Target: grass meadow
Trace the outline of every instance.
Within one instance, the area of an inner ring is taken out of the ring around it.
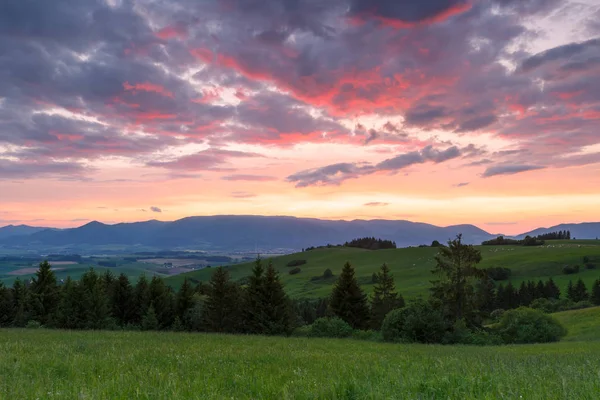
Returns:
[[[379,399],[597,399],[600,392],[600,341],[567,341],[553,344],[487,347],[388,344],[344,339],[283,338],[205,334],[137,332],[84,332],[6,329],[0,331],[0,398],[5,399]]]

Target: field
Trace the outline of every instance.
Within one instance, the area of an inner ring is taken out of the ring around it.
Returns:
[[[239,399],[596,399],[600,389],[600,341],[564,342],[555,344],[487,347],[400,345],[340,339],[279,338],[201,334],[129,332],[82,332],[8,329],[0,331],[0,398],[15,399]],[[595,340],[600,338],[597,319]]]
[[[561,312],[553,314],[564,326],[568,327],[568,335],[562,340],[569,341],[583,341],[600,340],[600,307],[593,307],[584,309]]]
[[[435,264],[434,258],[437,252],[436,248],[408,248],[372,251],[353,248],[325,248],[273,258],[274,265],[278,270],[289,294],[296,298],[307,298],[324,297],[329,295],[335,279],[312,281],[311,277],[320,276],[328,267],[337,277],[346,261],[350,261],[355,268],[359,282],[368,293],[372,290],[371,276],[386,262],[394,275],[397,287],[404,297],[411,298],[421,295],[426,295],[432,279],[431,271]],[[512,281],[514,285],[519,285],[521,281],[545,279],[552,277],[565,294],[568,280],[576,280],[581,277],[590,288],[594,280],[600,278],[600,241],[548,241],[547,245],[538,247],[506,246],[478,246],[482,253],[483,260],[479,267],[506,267],[512,270]],[[186,276],[199,281],[208,281],[212,272],[210,268],[167,278],[167,283],[176,288],[180,286]],[[233,280],[238,280],[251,274],[252,263],[246,263],[228,267]],[[301,273],[291,276],[286,263],[297,259],[304,259],[308,262],[301,266]],[[566,265],[580,265],[581,270],[578,274],[564,275],[561,269]],[[586,270],[583,266],[583,256],[587,256],[596,264],[598,269]]]

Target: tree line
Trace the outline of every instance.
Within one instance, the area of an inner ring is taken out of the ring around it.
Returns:
[[[216,268],[208,282],[193,286],[187,278],[176,292],[159,277],[147,278],[143,275],[133,284],[125,274],[115,276],[109,271],[99,274],[91,268],[77,282],[69,278],[60,286],[48,262],[43,262],[30,283],[17,279],[10,288],[0,284],[0,326],[42,325],[50,328],[73,329],[125,329],[195,331],[273,335],[290,335],[297,327],[317,324],[322,328],[334,318],[347,325],[348,329],[393,332],[413,326],[410,337],[417,341],[459,340],[452,336],[464,331],[475,332],[485,331],[484,322],[489,320],[497,310],[508,310],[523,306],[552,310],[561,295],[560,290],[551,278],[544,282],[525,281],[516,289],[512,283],[496,285],[488,270],[477,268],[482,255],[474,246],[463,244],[460,236],[439,249],[428,298],[406,303],[397,289],[389,267],[384,264],[376,276],[372,295],[368,297],[359,284],[354,267],[346,262],[328,299],[292,301],[285,292],[277,271],[271,262],[257,258],[252,269],[252,273],[242,285],[232,280],[227,269],[222,267]],[[600,279],[594,283],[590,294],[582,280],[570,284],[565,298],[572,303],[590,302],[600,305]],[[342,330],[336,321],[334,329]]]

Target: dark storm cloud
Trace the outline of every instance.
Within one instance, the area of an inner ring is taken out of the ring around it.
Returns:
[[[553,48],[532,56],[522,61],[520,69],[524,72],[528,72],[550,62],[561,60],[565,60],[578,55],[590,49],[597,53],[600,52],[600,39],[598,38],[578,43],[573,43]]]

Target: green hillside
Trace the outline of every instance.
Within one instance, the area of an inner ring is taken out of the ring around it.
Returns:
[[[584,309],[561,312],[553,314],[568,330],[568,334],[562,341],[595,341],[600,340],[600,307],[593,307]]]
[[[369,292],[372,290],[371,276],[383,263],[387,263],[394,275],[398,289],[407,299],[426,294],[432,278],[431,272],[435,262],[436,248],[408,248],[372,251],[353,248],[325,248],[273,258],[273,264],[279,270],[287,291],[293,298],[314,298],[328,296],[335,279],[312,281],[312,277],[321,276],[328,267],[337,277],[345,262],[349,261],[356,269],[357,276],[364,289]],[[512,282],[517,285],[524,280],[537,280],[552,277],[564,293],[569,280],[576,280],[581,277],[589,288],[595,279],[600,278],[600,241],[589,241],[548,241],[546,245],[538,247],[506,246],[478,246],[482,253],[483,260],[479,267],[506,267],[512,270]],[[213,271],[210,268],[189,273],[166,278],[166,282],[177,289],[186,277],[199,281],[208,281]],[[238,280],[250,275],[252,264],[247,263],[227,267],[233,279]],[[301,272],[290,276],[287,262],[303,258],[307,263],[301,266]],[[565,276],[561,269],[566,265],[579,265],[581,269],[579,273]],[[583,256],[588,256],[598,269],[586,270],[583,265]]]

